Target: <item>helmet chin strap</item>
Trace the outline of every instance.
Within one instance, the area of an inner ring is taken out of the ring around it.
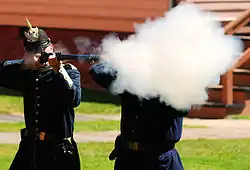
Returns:
[[[54,53],[54,49],[52,44],[51,44],[43,50],[45,51],[43,52],[50,53]],[[41,73],[42,72],[47,71],[52,69],[52,68],[47,62],[46,65],[40,68]]]

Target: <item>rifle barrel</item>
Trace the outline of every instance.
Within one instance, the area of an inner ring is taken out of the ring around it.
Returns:
[[[56,57],[60,60],[99,60],[100,58],[100,56],[95,54],[66,54],[56,53]]]

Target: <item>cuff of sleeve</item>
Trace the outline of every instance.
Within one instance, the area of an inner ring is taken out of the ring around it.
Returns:
[[[73,86],[73,81],[72,80],[63,66],[60,66],[59,73],[61,73],[61,74],[66,82],[67,82],[70,88]]]

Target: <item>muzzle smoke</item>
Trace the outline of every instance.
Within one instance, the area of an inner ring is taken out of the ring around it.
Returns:
[[[122,41],[114,35],[107,36],[102,43],[102,50],[101,59],[107,62],[107,64],[118,71],[117,79],[113,83],[111,88],[112,92],[118,94],[127,91],[137,95],[142,98],[160,97],[161,101],[173,106],[174,108],[182,110],[188,109],[195,104],[202,104],[208,99],[207,91],[207,87],[213,83],[218,77],[226,72],[236,61],[243,49],[243,43],[234,37],[224,34],[224,30],[220,23],[214,20],[214,14],[203,11],[193,4],[181,4],[165,14],[165,16],[152,21],[148,21],[135,27],[135,34]]]

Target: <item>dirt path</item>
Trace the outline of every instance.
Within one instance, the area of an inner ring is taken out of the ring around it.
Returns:
[[[76,114],[76,121],[89,121],[98,119],[111,120],[120,120],[120,115],[96,115],[80,114]],[[17,114],[11,114],[13,115],[5,114],[0,114],[0,123],[3,122],[20,122],[24,121],[24,119],[23,115]]]
[[[250,120],[232,120],[228,119],[218,120],[211,120],[189,119],[184,119],[184,124],[190,126],[205,126],[208,128],[184,128],[183,133],[182,140],[189,139],[213,139],[220,138],[227,139],[246,138],[250,138]],[[110,131],[106,132],[85,132],[75,133],[75,138],[77,142],[99,142],[97,141],[113,142],[115,138],[119,131]],[[77,115],[76,120],[91,120],[100,119],[115,120],[119,120],[120,116],[119,115],[113,116],[115,115]],[[20,133],[15,132],[11,133],[0,133],[0,143],[18,143],[20,139],[19,134]],[[14,116],[0,115],[0,122],[16,122],[23,121],[23,118],[20,116]]]

